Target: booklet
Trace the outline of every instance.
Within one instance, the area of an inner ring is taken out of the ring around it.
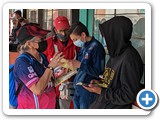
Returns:
[[[55,80],[55,87],[64,82],[65,82],[74,75],[77,74],[77,70],[74,70],[69,72],[65,75],[60,77]]]

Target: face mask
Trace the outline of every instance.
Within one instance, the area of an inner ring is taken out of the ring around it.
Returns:
[[[46,41],[42,41],[38,43],[39,47],[37,50],[39,52],[44,52],[47,48],[47,41],[45,40]]]
[[[63,42],[67,41],[67,36],[65,35],[57,34],[57,37]]]
[[[83,47],[85,42],[82,42],[79,38],[78,40],[74,42],[74,45],[78,47]]]

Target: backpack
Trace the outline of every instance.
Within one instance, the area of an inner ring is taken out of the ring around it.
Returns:
[[[18,93],[19,95],[21,89],[23,85],[23,82],[21,81],[17,81],[16,74],[15,76],[14,69],[14,64],[11,64],[9,67],[9,99],[10,107],[13,108],[17,108],[18,104],[18,99],[17,101]],[[27,58],[30,62],[33,66],[33,61],[34,63],[33,59],[31,59],[29,55],[27,54],[29,53],[24,53],[26,54],[22,54],[17,58]],[[43,60],[47,60],[46,59],[44,55],[40,53],[41,56]],[[16,87],[16,81],[18,84],[17,90]]]

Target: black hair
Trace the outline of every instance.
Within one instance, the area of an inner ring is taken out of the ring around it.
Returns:
[[[73,23],[67,33],[68,35],[73,34],[82,36],[81,35],[83,31],[86,35],[87,36],[89,36],[89,34],[88,30],[86,26],[80,22],[77,22]]]
[[[18,11],[13,12],[19,15],[21,18],[21,11],[20,10],[16,10]]]
[[[19,19],[19,23],[20,23],[25,21],[25,17],[24,19],[23,17]]]

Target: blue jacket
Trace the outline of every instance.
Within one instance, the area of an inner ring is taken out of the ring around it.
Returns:
[[[104,71],[105,67],[105,51],[103,45],[97,40],[93,37],[92,37],[91,41],[85,43],[84,47],[82,48],[81,49],[77,57],[77,60],[81,62],[81,65],[79,69],[78,68],[78,72],[74,80],[74,87],[77,87],[76,84],[78,82],[90,83],[90,81],[94,79],[98,80],[99,79],[99,75],[102,75]]]

